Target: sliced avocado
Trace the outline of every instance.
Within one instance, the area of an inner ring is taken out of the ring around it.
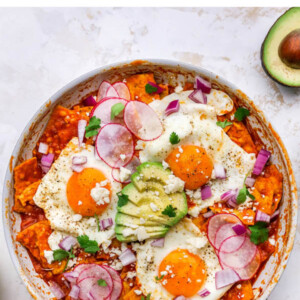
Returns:
[[[261,54],[262,65],[267,74],[273,79],[279,83],[287,86],[296,87],[300,87],[300,51],[299,47],[300,39],[300,7],[295,7],[286,11],[274,24],[269,31],[262,45]]]
[[[177,192],[170,194],[166,194],[164,188],[172,171],[163,168],[162,164],[158,163],[147,162],[142,164],[137,168],[137,172],[132,175],[130,184],[123,188],[122,194],[128,196],[128,202],[124,205],[117,207],[115,232],[118,240],[124,242],[129,242],[138,240],[138,236],[133,232],[140,227],[144,227],[149,237],[144,238],[154,238],[155,232],[155,238],[164,236],[172,226],[179,222],[187,213],[188,210],[186,196],[184,192]],[[172,209],[175,209],[175,215],[163,214],[167,206],[172,206]],[[124,229],[126,233],[123,236]]]
[[[137,167],[137,172],[132,175],[131,180],[132,182],[140,192],[145,190],[147,186],[147,182],[151,181],[152,182],[157,182],[161,184],[165,185],[171,174],[171,171],[168,169],[164,169],[161,163],[153,162],[146,162]]]
[[[116,219],[115,221],[116,225],[122,225],[124,224],[126,226],[136,228],[136,226],[157,226],[161,224],[152,220],[140,218],[127,215],[127,214],[120,213],[116,215]]]

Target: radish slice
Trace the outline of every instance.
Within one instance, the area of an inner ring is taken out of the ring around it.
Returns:
[[[124,120],[126,125],[131,132],[136,136],[141,139],[145,141],[149,141],[153,140],[157,138],[162,134],[163,128],[161,122],[159,118],[152,108],[146,104],[142,102],[136,101],[131,101],[127,103],[124,112]]]
[[[247,236],[241,247],[237,251],[232,252],[229,250],[236,249],[239,244],[243,241],[244,237],[242,236],[232,236],[223,241],[220,247],[219,258],[222,267],[225,268],[227,267],[236,269],[237,268],[243,268],[247,266],[255,257],[257,250],[256,245],[251,242],[249,237]]]
[[[235,268],[235,270],[238,274],[240,276],[241,280],[250,280],[255,274],[260,266],[261,260],[260,252],[258,248],[255,255],[251,262],[246,266],[242,268]]]
[[[85,269],[90,268],[88,267],[92,266],[92,264],[80,264],[78,265],[74,268],[73,272],[75,272],[79,275],[76,276],[78,277],[81,272]]]
[[[235,231],[231,228],[236,225],[235,224],[229,223],[221,226],[216,233],[214,243],[215,249],[220,250],[220,247],[223,242],[224,241],[228,238],[237,235]],[[236,243],[231,247],[227,249],[223,249],[226,253],[230,253],[236,251],[241,247],[245,240],[246,236],[244,234],[241,239],[239,239],[237,243]]]
[[[242,224],[242,223],[238,217],[232,214],[222,213],[223,214],[219,214],[215,215],[209,219],[208,228],[208,233],[207,233],[210,244],[215,247],[214,243],[216,234],[220,227],[223,225],[230,223],[233,225],[239,223],[237,224]]]
[[[106,265],[102,265],[102,267],[106,269],[109,273],[113,280],[113,288],[112,292],[110,296],[110,300],[115,300],[119,299],[120,296],[123,288],[122,280],[118,272],[112,268]]]
[[[98,265],[90,264],[90,266],[82,271],[79,275],[77,282],[77,284],[80,288],[79,298],[83,300],[90,300],[90,296],[95,299],[103,300],[110,296],[112,292],[113,288],[113,281],[111,276],[109,272],[104,268]],[[106,282],[106,286],[99,286],[97,281],[101,279]]]
[[[141,164],[140,159],[135,156],[134,155],[132,159],[124,168],[128,169],[131,173],[132,174],[136,172],[136,168]],[[129,176],[129,179],[125,181],[121,181],[120,176],[120,170],[116,168],[113,168],[112,171],[112,176],[114,180],[120,183],[129,183],[131,180]]]
[[[118,103],[120,103],[124,104],[124,107],[127,103],[127,100],[117,97],[108,97],[110,98],[105,98],[96,105],[91,112],[90,117],[95,116],[101,120],[101,122],[102,126],[106,124],[112,123],[124,123],[123,118],[123,112],[122,112],[112,120],[111,119],[111,110],[112,106]]]
[[[126,165],[132,158],[134,153],[134,145],[133,138],[131,134],[127,128],[119,124],[112,123],[106,125],[101,128],[97,136],[95,144],[97,153],[100,158],[107,164],[111,167],[115,168],[119,168]]]
[[[119,95],[119,97],[123,98],[127,100],[130,100],[131,99],[130,94],[130,92],[127,86],[124,82],[117,82],[113,84],[113,86],[116,91]]]
[[[109,82],[105,81],[102,81],[102,82],[99,87],[97,98],[97,100],[98,102],[103,99],[106,95],[108,89],[112,86]]]
[[[105,97],[119,97],[119,95],[115,88],[112,86],[107,89]]]

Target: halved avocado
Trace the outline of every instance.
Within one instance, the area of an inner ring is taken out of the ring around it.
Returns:
[[[261,57],[262,65],[266,73],[273,79],[282,85],[294,87],[300,87],[300,12],[300,7],[294,7],[285,12],[274,24],[269,31],[262,45],[261,52]]]

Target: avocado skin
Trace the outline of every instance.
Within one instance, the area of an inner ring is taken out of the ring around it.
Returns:
[[[285,12],[285,13],[278,17],[276,21],[273,24],[266,35],[266,36],[262,44],[260,51],[260,58],[262,67],[265,72],[272,80],[285,87],[294,88],[298,88],[300,87],[300,83],[299,85],[292,85],[286,84],[286,83],[281,81],[270,73],[264,61],[263,54],[264,48],[270,33],[273,27],[281,18],[292,10],[296,8],[293,7],[289,9]]]

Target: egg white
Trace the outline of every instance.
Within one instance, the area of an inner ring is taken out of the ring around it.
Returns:
[[[72,235],[76,237],[84,234],[88,235],[90,239],[95,240],[105,248],[109,246],[111,241],[115,235],[113,227],[104,231],[98,231],[95,217],[82,217],[81,220],[76,221],[80,215],[76,214],[68,204],[66,190],[68,181],[74,172],[71,170],[73,156],[82,155],[87,157],[87,162],[84,167],[87,168],[95,168],[100,170],[111,184],[111,200],[105,211],[99,216],[99,220],[111,217],[114,220],[116,212],[117,194],[121,189],[121,184],[114,181],[111,175],[111,168],[101,160],[94,155],[94,147],[90,145],[86,145],[79,150],[77,138],[73,138],[67,145],[52,165],[50,170],[43,178],[34,197],[35,204],[43,209],[48,220],[49,220],[51,227],[54,231],[49,239],[49,244],[52,250],[58,247],[57,244],[63,236]]]
[[[200,290],[205,288],[210,291],[210,295],[204,298],[207,300],[213,300],[220,299],[231,286],[231,285],[220,289],[216,289],[215,284],[215,273],[222,269],[213,248],[209,243],[205,235],[201,233],[197,227],[188,218],[184,218],[182,221],[170,229],[165,238],[164,248],[160,248],[151,246],[153,240],[149,240],[142,244],[134,244],[133,247],[137,254],[137,263],[136,272],[138,281],[141,285],[140,290],[146,295],[151,293],[151,299],[160,300],[167,300],[175,298],[163,286],[163,281],[156,281],[155,277],[160,275],[158,271],[161,261],[171,252],[179,248],[181,249],[185,249],[194,254],[199,256],[205,263],[207,276],[206,280]],[[204,299],[196,294],[188,299]]]
[[[191,144],[203,147],[211,158],[214,164],[218,163],[223,165],[226,170],[226,179],[222,180],[212,177],[209,183],[212,191],[212,197],[204,201],[195,198],[191,195],[192,200],[197,204],[193,208],[189,209],[189,214],[196,217],[202,209],[210,206],[219,201],[221,195],[230,189],[242,188],[246,176],[253,168],[255,161],[255,154],[249,154],[231,140],[227,135],[222,128],[216,125],[217,119],[217,110],[211,105],[206,105],[193,102],[188,97],[191,91],[170,94],[161,100],[153,101],[150,105],[155,111],[161,119],[164,129],[163,134],[157,139],[152,141],[144,142],[139,141],[137,146],[140,150],[140,158],[141,162],[152,161],[163,162],[171,151],[181,145],[186,145]],[[165,116],[165,109],[170,102],[177,99],[181,100],[179,111],[168,116]],[[170,144],[169,138],[172,132],[177,133],[180,139],[180,143],[175,145]],[[223,108],[228,106],[227,97],[224,105],[220,105],[220,96],[217,103]]]

